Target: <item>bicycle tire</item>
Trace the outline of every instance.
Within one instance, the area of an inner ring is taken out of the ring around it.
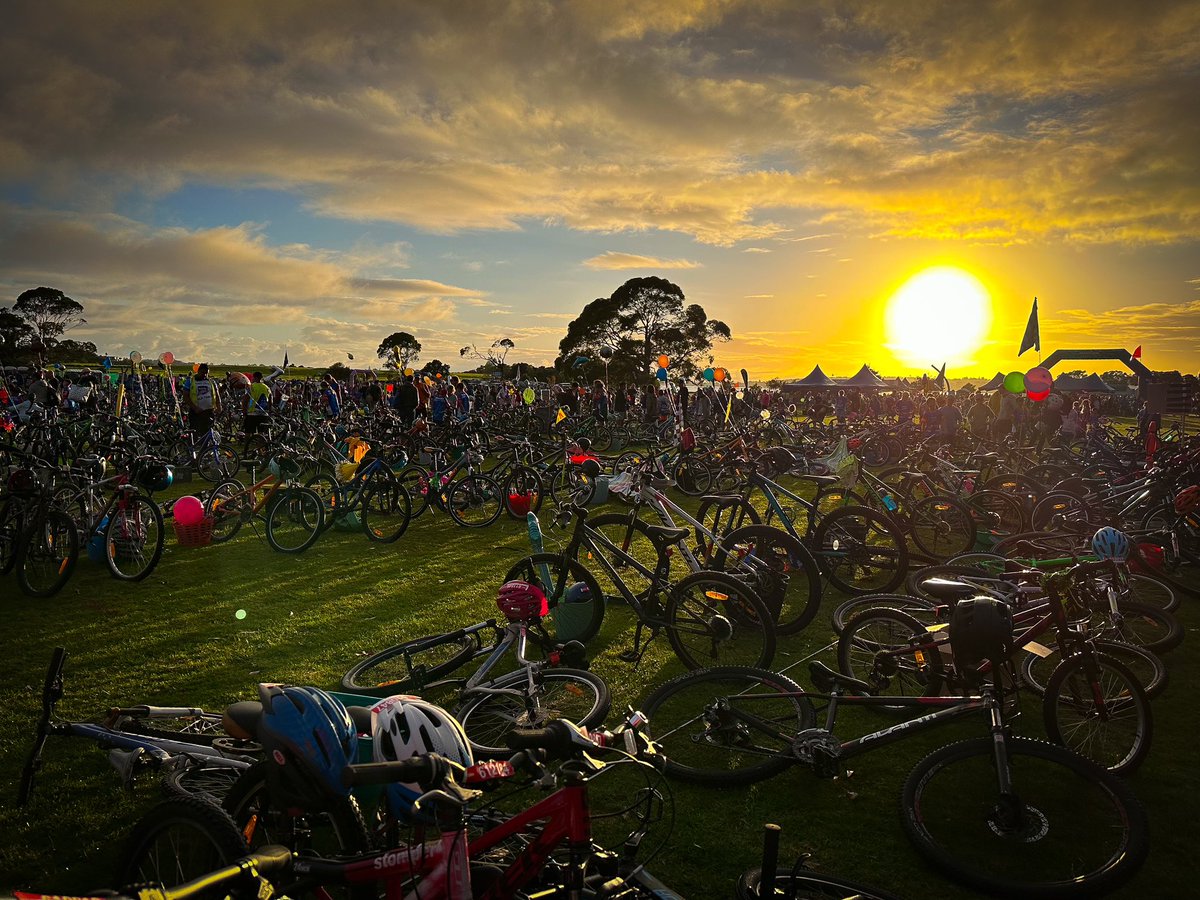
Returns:
[[[540,474],[534,468],[527,466],[517,466],[507,476],[503,489],[504,507],[507,514],[513,518],[524,522],[528,512],[537,513],[541,508],[544,495],[544,491]],[[523,504],[520,508],[514,507],[514,502]],[[523,508],[526,503],[529,509]]]
[[[888,593],[894,591],[903,582],[908,566],[909,554],[904,536],[893,523],[866,507],[849,506],[840,508],[822,518],[812,541],[818,549],[814,553],[822,572],[834,586],[848,594]]]
[[[678,489],[686,495],[693,497],[701,497],[710,490],[713,480],[713,474],[702,458],[691,454],[687,454],[681,457],[675,465],[672,475]]]
[[[482,528],[493,524],[504,511],[501,488],[495,480],[486,475],[474,474],[455,482],[448,487],[445,500],[446,509],[452,520],[461,526],[471,528]]]
[[[992,534],[998,539],[1028,530],[1028,519],[1025,509],[1020,500],[1012,495],[992,490],[977,490],[966,499],[966,505],[975,521],[977,531],[981,529]]]
[[[398,482],[409,492],[412,507],[411,518],[417,518],[426,512],[433,500],[434,489],[428,472],[422,466],[414,464],[402,468],[397,475]]]
[[[17,506],[10,497],[0,511],[0,575],[6,575],[10,573],[15,565],[20,536],[20,518]]]
[[[227,865],[248,853],[247,843],[233,819],[219,807],[198,799],[175,798],[160,802],[134,825],[118,858],[114,874],[114,884],[123,885],[155,883],[173,887]],[[211,898],[223,896],[224,892],[219,888],[199,896]]]
[[[809,550],[798,540],[786,532],[769,525],[750,525],[736,530],[725,536],[713,565],[716,570],[729,571],[735,562],[756,580],[760,596],[774,615],[778,634],[795,635],[809,625],[818,613],[822,596],[822,587],[819,567]],[[755,559],[766,567],[765,573],[755,563]]]
[[[354,796],[346,796],[330,803],[328,808],[319,813],[308,813],[290,804],[277,804],[271,796],[268,768],[272,763],[262,760],[245,769],[227,794],[223,809],[232,819],[251,850],[269,844],[280,844],[294,851],[311,850],[323,855],[348,855],[368,852],[371,848],[371,838]]]
[[[537,709],[530,709],[527,696],[524,701],[510,694],[478,694],[467,699],[455,709],[454,716],[461,724],[476,756],[491,757],[506,757],[512,754],[505,739],[516,728],[540,728],[557,719],[565,719],[584,728],[594,728],[602,724],[611,704],[609,689],[600,677],[588,671],[556,667],[543,669],[534,676],[537,687]],[[522,668],[480,686],[492,689],[523,689],[528,680],[527,672]]]
[[[777,639],[774,616],[751,587],[728,574],[714,571],[702,571],[690,575],[671,587],[666,603],[665,628],[669,642],[679,659],[690,669],[716,665],[741,665],[762,668],[769,667],[775,655]]]
[[[1175,613],[1183,601],[1172,584],[1154,575],[1139,573],[1131,573],[1126,576],[1128,590],[1123,592],[1124,596],[1137,602],[1149,605],[1168,613]]]
[[[729,533],[744,527],[761,524],[763,520],[753,505],[739,497],[711,497],[703,500],[697,510],[695,518],[704,526],[708,534],[696,528],[696,539],[702,555],[706,560],[715,559],[715,555],[720,544]],[[716,538],[709,538],[710,533]]]
[[[161,559],[165,540],[164,522],[159,506],[147,497],[136,495],[122,498],[110,516],[103,535],[106,562],[111,574],[118,579],[134,582],[142,581],[152,573]]]
[[[626,513],[608,513],[589,516],[587,523],[588,527],[598,532],[652,573],[660,572],[669,578],[670,565],[672,557],[653,535],[647,522]],[[653,584],[653,574],[648,577],[625,561],[613,556],[609,561],[619,573],[626,588],[640,600],[646,600]],[[612,596],[619,594],[607,573],[602,570],[603,574],[598,579],[606,590],[612,585]]]
[[[1111,641],[1092,640],[1095,649],[1115,658],[1134,674],[1146,695],[1152,699],[1164,690],[1168,682],[1168,669],[1159,656],[1136,645]],[[1021,661],[1020,674],[1023,684],[1038,697],[1043,696],[1050,677],[1062,661],[1061,653],[1056,646],[1044,647],[1043,652],[1050,651],[1045,656],[1030,651]]]
[[[244,769],[240,767],[215,765],[197,761],[190,761],[186,764],[178,766],[165,774],[161,783],[162,791],[166,797],[183,799],[192,798],[198,799],[220,807]]]
[[[540,553],[524,558],[513,565],[505,575],[505,581],[522,580],[535,585],[547,596],[550,614],[542,618],[542,625],[553,638],[559,641],[576,640],[585,644],[595,638],[602,626],[606,607],[605,594],[594,575],[578,561],[567,559],[560,554]],[[582,591],[571,592],[572,602],[564,602],[574,584],[586,585],[586,597],[579,597]]]
[[[663,747],[666,774],[687,782],[716,786],[743,786],[762,781],[784,771],[796,761],[791,749],[795,735],[815,725],[816,716],[811,701],[804,697],[800,685],[783,675],[757,668],[720,666],[686,673],[665,683],[645,698],[641,707],[653,724],[655,742]]]
[[[957,742],[933,752],[918,763],[906,779],[901,798],[902,820],[906,833],[926,859],[958,880],[991,893],[1034,898],[1070,897],[1112,890],[1133,875],[1144,861],[1149,847],[1145,812],[1126,783],[1086,759],[1060,746],[1012,735],[1004,740],[1015,790],[1001,811],[995,789],[996,744],[991,736]],[[1000,816],[1020,816],[1011,826]],[[1055,804],[1053,819],[1047,812]]]
[[[211,539],[213,543],[223,543],[232,539],[240,529],[243,523],[245,510],[250,501],[244,485],[239,481],[231,479],[220,483],[213,490],[205,501],[204,514],[213,520]]]
[[[900,900],[896,896],[880,889],[845,879],[817,873],[806,869],[794,869],[778,868],[775,876],[776,896],[784,900],[867,900]],[[761,900],[760,890],[763,870],[755,868],[747,871],[740,876],[735,888],[737,900]]]
[[[304,482],[304,486],[316,492],[322,504],[323,518],[322,529],[328,531],[336,521],[344,517],[348,511],[348,501],[341,485],[333,475],[326,471],[319,471]]]
[[[196,471],[204,479],[215,484],[231,478],[236,475],[240,467],[240,458],[236,451],[224,443],[214,450],[209,448],[197,454]]]
[[[406,532],[411,521],[411,500],[405,487],[398,482],[380,482],[372,486],[368,487],[360,505],[359,515],[362,528],[368,539],[376,542],[388,544],[395,542]]]
[[[898,610],[913,617],[926,626],[936,624],[938,604],[920,597],[900,594],[868,594],[849,598],[838,605],[832,615],[832,626],[837,635],[841,635],[850,619],[856,615],[869,609],[882,608]]]
[[[988,582],[989,588],[998,591],[1004,585],[1008,585],[1012,590],[1012,596],[1016,596],[1015,586],[1014,582],[1004,581],[997,573],[990,573],[980,566],[954,563],[944,563],[928,566],[924,566],[909,573],[905,580],[905,590],[912,596],[935,603],[945,603],[948,602],[928,593],[922,586],[925,581],[936,578],[947,580],[956,580],[961,576]],[[990,582],[996,582],[995,587]]]
[[[944,680],[944,669],[940,651],[933,641],[922,639],[929,634],[926,627],[915,618],[895,609],[877,608],[863,611],[847,622],[838,642],[837,655],[839,672],[873,686],[869,696],[934,697],[940,695]],[[911,711],[911,707],[872,706],[871,708],[897,712]],[[860,695],[861,691],[849,691]]]
[[[977,540],[974,516],[965,504],[952,497],[941,494],[919,500],[905,507],[910,523],[910,532],[917,547],[924,553],[937,560],[943,560],[973,550]]]
[[[277,552],[295,554],[304,552],[317,541],[324,529],[324,511],[321,499],[315,491],[309,488],[295,486],[282,489],[267,509],[265,531],[268,544]]]
[[[29,596],[41,598],[51,597],[58,593],[70,579],[78,562],[80,543],[78,530],[70,516],[52,507],[40,519],[35,513],[33,525],[24,531],[17,551],[16,568],[17,582],[23,592]]]
[[[1149,701],[1135,675],[1115,658],[1102,653],[1077,654],[1062,661],[1049,680],[1043,699],[1043,721],[1047,735],[1054,743],[1079,753],[1114,774],[1124,776],[1135,772],[1150,751],[1153,733],[1153,716]],[[1103,715],[1097,708],[1097,697],[1103,697]],[[1097,676],[1094,684],[1088,670],[1092,668]]]
[[[444,635],[428,636],[401,643],[373,655],[355,664],[341,679],[341,689],[349,693],[378,697],[383,697],[412,692],[420,693],[428,683],[443,679],[463,666],[473,657],[476,643],[468,634],[451,633]],[[406,659],[406,653],[409,660],[420,657],[412,667]]]
[[[1093,608],[1093,623],[1099,616],[1100,622],[1097,626],[1097,637],[1136,645],[1157,654],[1165,653],[1179,645],[1184,640],[1184,631],[1178,620],[1171,614],[1151,605],[1131,600],[1118,599],[1116,605],[1120,618],[1117,622],[1111,619],[1107,601]]]

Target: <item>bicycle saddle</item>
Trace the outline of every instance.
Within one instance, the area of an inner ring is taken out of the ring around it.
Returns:
[[[263,711],[262,703],[258,701],[238,701],[227,707],[222,716],[222,726],[226,733],[235,739],[258,741],[258,730]],[[347,710],[358,733],[368,735],[372,733],[370,709],[360,706],[347,706]]]
[[[687,537],[691,533],[688,529],[657,525],[649,525],[646,530],[651,538],[666,544],[675,544]]]
[[[865,682],[850,676],[845,675],[830,668],[819,660],[815,660],[810,663],[809,672],[814,685],[818,690],[824,693],[830,692],[832,688],[839,685],[861,693],[870,694],[874,692],[873,688]]]
[[[939,600],[952,601],[962,598],[973,596],[979,592],[977,588],[959,581],[934,577],[921,582],[921,589],[929,596]]]
[[[740,502],[740,496],[733,494],[710,494],[701,496],[701,502],[711,502],[724,504],[729,503]]]

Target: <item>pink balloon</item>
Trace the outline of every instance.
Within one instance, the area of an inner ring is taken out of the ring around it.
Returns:
[[[188,495],[178,499],[174,505],[173,512],[175,520],[179,525],[188,526],[197,524],[202,521],[204,514],[203,505],[197,497]]]
[[[1051,372],[1044,367],[1039,366],[1030,369],[1025,376],[1025,384],[1027,392],[1034,393],[1040,393],[1051,390],[1053,383],[1053,377]]]

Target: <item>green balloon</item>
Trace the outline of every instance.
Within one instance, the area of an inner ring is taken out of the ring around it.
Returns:
[[[1004,380],[1004,389],[1012,393],[1017,394],[1025,393],[1025,376],[1022,372],[1014,371],[1008,374]]]
[[[532,404],[535,399],[535,393],[532,388],[526,387],[521,395],[526,404]]]

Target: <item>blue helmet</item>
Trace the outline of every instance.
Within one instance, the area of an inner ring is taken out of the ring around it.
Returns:
[[[272,787],[281,791],[286,799],[309,811],[320,811],[331,801],[348,795],[349,790],[341,784],[342,770],[357,759],[357,732],[344,704],[319,688],[260,684],[259,691],[263,709],[259,735],[274,776],[269,780]]]
[[[1112,560],[1118,562],[1123,562],[1128,558],[1130,551],[1130,541],[1126,534],[1110,526],[1106,526],[1097,531],[1092,540],[1092,551],[1100,560]]]

